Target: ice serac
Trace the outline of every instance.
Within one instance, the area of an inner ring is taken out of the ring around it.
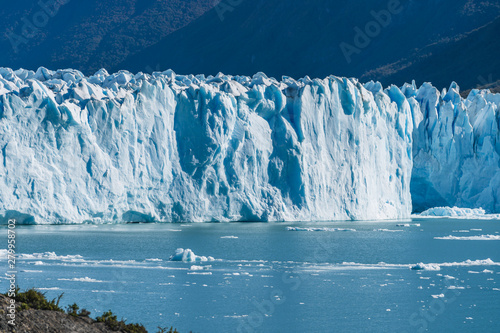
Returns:
[[[0,214],[4,218],[14,217],[27,223],[135,222],[162,221],[252,221],[364,219],[387,219],[408,217],[411,213],[410,180],[412,161],[412,105],[416,103],[414,98],[407,99],[396,86],[385,89],[374,83],[363,86],[357,80],[334,77],[312,80],[307,77],[297,81],[286,77],[280,82],[261,73],[252,77],[218,75],[214,77],[176,75],[172,70],[151,75],[121,72],[110,75],[104,69],[89,78],[74,70],[51,71],[41,67],[38,71],[0,69]]]
[[[414,209],[417,213],[436,206],[457,206],[463,208],[482,208],[488,213],[500,213],[500,116],[499,112],[500,94],[493,94],[486,90],[472,90],[466,99],[461,97],[457,83],[452,83],[449,89],[441,92],[431,85],[426,83],[417,90],[414,85],[405,85],[402,89],[406,96],[415,98],[420,108],[416,107],[414,115],[415,123],[413,153],[413,167],[411,183],[411,190]]]

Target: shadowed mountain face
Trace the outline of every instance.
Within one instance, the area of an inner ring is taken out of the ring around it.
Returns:
[[[499,59],[500,49],[500,17],[495,21],[468,33],[449,40],[442,41],[416,51],[407,58],[386,66],[381,67],[364,75],[361,79],[380,79],[385,82],[402,82],[410,78],[414,78],[419,82],[430,81],[444,87],[452,80],[458,82],[465,88],[482,88],[497,91],[500,84],[500,63]]]
[[[492,23],[500,14],[500,1],[442,0],[424,0],[414,1],[382,0],[344,1],[335,0],[287,1],[275,0],[233,1],[223,0],[218,6],[186,27],[175,32],[116,67],[137,71],[143,69],[147,63],[150,67],[162,69],[171,68],[180,73],[196,73],[215,74],[220,71],[225,73],[250,75],[259,71],[278,78],[282,75],[324,77],[330,74],[360,77],[365,81],[372,79],[380,80],[385,84],[401,84],[414,78],[420,83],[431,80],[438,86],[448,86],[451,80],[456,80],[465,87],[477,86],[479,75],[498,75],[499,61],[490,60],[489,64],[479,63],[469,68],[470,62],[474,65],[474,57],[487,47],[489,51],[499,51],[496,25],[488,29],[478,29]],[[455,65],[468,66],[469,71],[459,74]],[[467,44],[469,39],[474,39],[474,46],[463,50],[460,45]]]
[[[398,85],[416,78],[417,84],[430,80],[438,87],[447,87],[451,81],[456,80],[464,89],[487,85],[500,79],[500,62],[495,59],[500,50],[499,33],[500,0],[366,0],[352,1],[330,0],[164,0],[89,0],[84,2],[75,0],[19,0],[2,5],[0,27],[0,66],[35,69],[40,66],[52,68],[76,68],[88,75],[103,67],[111,71],[123,69],[147,72],[171,69],[179,73],[201,73],[214,75],[219,73],[251,75],[260,71],[278,78],[285,74],[294,77],[324,77],[331,74],[340,76],[359,77],[362,81],[379,80],[385,85],[393,83]]]
[[[213,6],[214,0],[41,0],[15,0],[2,2],[0,26],[0,66],[9,67],[35,69],[40,66],[52,68],[74,68],[90,74],[103,67],[108,68],[116,66],[128,56],[156,43],[163,37],[184,26],[201,15]]]

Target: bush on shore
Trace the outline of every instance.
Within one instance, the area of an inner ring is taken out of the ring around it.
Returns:
[[[60,301],[64,294],[63,292],[56,298],[49,301],[46,297],[46,294],[39,291],[34,288],[21,292],[19,287],[16,287],[14,299],[19,306],[19,311],[27,310],[31,309],[64,312],[71,316],[78,317],[89,317],[91,313],[85,309],[80,310],[79,306],[75,303],[68,305],[65,312],[59,305]],[[146,329],[142,324],[134,323],[127,324],[125,320],[117,320],[117,316],[113,314],[111,310],[103,313],[103,315],[96,318],[94,322],[103,322],[111,331],[120,331],[128,333],[147,333]],[[180,333],[172,327],[169,328],[165,327],[158,327],[157,333]],[[8,292],[2,295],[8,296]]]

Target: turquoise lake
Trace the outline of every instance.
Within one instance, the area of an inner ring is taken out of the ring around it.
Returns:
[[[94,317],[110,309],[120,318],[144,324],[152,333],[159,326],[173,326],[181,332],[448,332],[460,331],[500,332],[500,224],[498,220],[432,219],[415,218],[406,221],[306,223],[234,223],[182,224],[45,225],[16,227],[17,283],[22,289],[37,287],[51,299],[64,292],[61,305],[76,303],[90,311]],[[177,248],[191,249],[197,255],[215,258],[205,262],[174,262],[168,260]],[[292,231],[287,227],[315,228],[321,231]],[[3,225],[1,242],[7,247],[7,228]],[[8,280],[3,278],[0,287],[5,292],[8,288]],[[7,272],[7,263],[4,252],[0,264]]]

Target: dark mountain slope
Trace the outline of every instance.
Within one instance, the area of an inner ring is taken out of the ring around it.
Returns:
[[[69,67],[82,70],[85,74],[90,74],[103,67],[109,68],[123,61],[127,56],[155,43],[167,35],[191,22],[213,6],[213,0],[89,0],[85,1],[67,0],[57,0],[62,4],[58,10],[54,6],[54,0],[42,0],[41,3],[50,4],[46,8],[40,5],[38,0],[19,0],[2,3],[0,10],[1,17],[0,28],[0,66],[17,68],[22,67],[32,69],[43,66],[55,69]]]
[[[393,82],[399,84],[413,77],[419,84],[429,80],[434,84],[442,87],[448,85],[452,79],[465,88],[472,88],[481,87],[493,89],[498,85],[496,81],[500,79],[500,17],[493,22],[479,29],[475,30],[456,39],[441,42],[427,47],[414,53],[410,58],[380,68],[367,74],[363,78],[367,79],[376,78],[386,82]]]
[[[359,1],[321,0],[301,1],[259,0],[253,1],[247,0],[225,13],[222,21],[216,7],[189,25],[165,37],[158,43],[129,58],[122,64],[118,65],[112,69],[124,68],[134,71],[142,70],[147,66],[159,69],[171,68],[180,73],[196,73],[215,74],[220,71],[230,74],[251,74],[260,71],[276,77],[283,75],[323,77],[330,74],[359,77],[374,69],[411,57],[416,50],[472,31],[492,22],[500,13],[500,1],[483,1],[479,3],[468,0],[402,0],[396,14],[391,15],[392,22],[370,37],[366,47],[358,47],[359,52],[351,55],[351,62],[347,61],[340,47],[342,42],[355,46],[355,27],[365,30],[367,23],[373,24],[376,20],[372,13],[387,10],[394,1],[367,0]],[[449,82],[453,79],[450,72],[443,80]]]

